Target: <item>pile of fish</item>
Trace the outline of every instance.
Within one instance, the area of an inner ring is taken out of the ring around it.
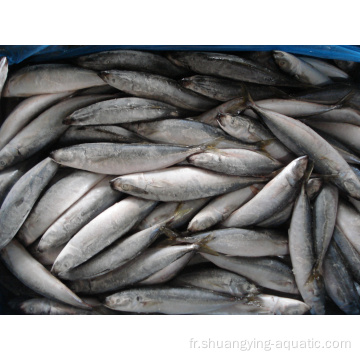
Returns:
[[[225,53],[185,52],[156,53],[124,50],[116,50],[86,55],[63,63],[29,64],[8,69],[6,58],[0,60],[0,85],[3,122],[0,131],[0,284],[10,295],[10,305],[15,311],[30,314],[124,314],[128,313],[195,314],[360,314],[360,89],[357,84],[358,64],[293,55],[282,51]]]

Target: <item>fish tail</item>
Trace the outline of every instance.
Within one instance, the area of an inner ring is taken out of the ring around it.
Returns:
[[[207,244],[210,241],[214,238],[214,236],[210,234],[202,238],[194,244],[198,247],[198,251],[204,253],[216,256],[220,255],[219,254],[218,252],[210,248]]]

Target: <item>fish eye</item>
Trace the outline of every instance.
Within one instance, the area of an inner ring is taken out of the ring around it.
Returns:
[[[286,65],[286,62],[282,60],[282,61],[279,62],[279,66],[283,67],[284,66]]]
[[[123,190],[128,191],[130,190],[130,185],[126,184],[122,184],[121,187]]]
[[[0,166],[5,166],[7,164],[3,161],[0,161]]]

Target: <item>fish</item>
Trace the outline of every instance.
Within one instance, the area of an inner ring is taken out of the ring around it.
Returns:
[[[258,194],[237,210],[233,212],[230,216],[221,223],[222,226],[227,227],[241,227],[253,225],[261,222],[285,208],[290,203],[295,199],[300,189],[301,182],[304,176],[308,161],[307,155],[293,161],[268,183],[265,186]]]
[[[146,140],[134,133],[119,126],[97,126],[72,126],[67,129],[60,138],[57,143],[57,147],[61,148],[67,146],[85,143],[107,142],[120,143],[133,143],[146,142]]]
[[[140,121],[148,121],[165,118],[175,118],[188,115],[189,113],[180,108],[178,108],[163,102],[144,98],[132,97],[126,97],[102,101],[75,111],[64,120],[65,125],[113,125],[125,123],[130,123]]]
[[[196,75],[179,80],[180,85],[184,87],[200,94],[219,101],[224,102],[244,96],[243,82],[203,75]],[[276,96],[284,96],[284,93],[280,90],[274,87],[248,83],[247,86],[249,90],[254,96],[255,101]]]
[[[256,120],[246,115],[235,115],[218,113],[217,120],[220,128],[230,135],[246,143],[255,144],[266,140],[262,149],[271,156],[281,162],[287,164],[296,158],[280,141],[276,140],[272,134],[261,124]]]
[[[170,61],[177,65],[198,73],[206,75],[213,75],[231,79],[265,85],[280,86],[298,86],[297,82],[288,78],[279,72],[275,72],[252,61],[235,55],[207,52],[171,52],[168,57]]]
[[[78,293],[95,294],[115,291],[143,281],[185,255],[196,251],[200,248],[200,244],[191,244],[187,245],[176,245],[163,248],[154,248],[148,249],[125,265],[115,269],[108,273],[96,277],[92,279],[88,279],[72,281],[69,286],[74,291]]]
[[[289,249],[293,271],[298,289],[305,303],[311,307],[310,314],[325,315],[325,292],[322,277],[314,273],[316,258],[314,248],[314,241],[312,233],[312,215],[309,201],[305,189],[305,184],[303,184],[300,193],[295,202],[294,209],[292,214],[289,232]],[[317,242],[322,242],[321,246],[325,246],[324,241],[328,241],[324,239],[327,234],[323,236],[320,232],[320,239],[316,238]],[[319,251],[319,257],[324,256]],[[315,232],[317,237],[317,228]]]
[[[355,249],[360,253],[360,215],[354,207],[347,203],[342,200],[339,201],[337,216],[336,219],[336,224],[350,242]]]
[[[352,277],[344,263],[339,251],[333,241],[329,246],[327,253],[324,260],[324,280],[326,291],[328,295],[342,311],[346,314],[356,315],[360,313],[360,297],[356,290]]]
[[[313,219],[314,237],[315,251],[317,258],[317,266],[319,270],[322,268],[323,260],[331,240],[336,221],[338,202],[338,198],[339,196],[337,187],[325,183],[314,201],[313,210]]]
[[[108,84],[120,90],[135,96],[161,101],[180,108],[198,112],[207,110],[217,105],[217,102],[182,87],[174,80],[163,76],[141,72],[113,70],[100,72],[100,77]]]
[[[65,279],[69,280],[90,279],[108,273],[113,270],[122,266],[140,254],[156,240],[162,233],[162,228],[166,225],[166,221],[157,224],[146,229],[136,232],[129,236],[120,239],[96,256],[92,258],[85,263],[80,265],[61,275]]]
[[[0,150],[0,171],[5,168],[24,160],[37,153],[56,141],[65,131],[69,127],[62,124],[62,120],[70,113],[79,108],[101,100],[108,97],[110,95],[90,95],[82,97],[76,97],[64,100],[45,111],[21,130],[5,147]]]
[[[339,250],[347,264],[349,269],[350,269],[351,273],[355,280],[359,282],[360,278],[360,253],[356,251],[356,250],[351,244],[342,231],[338,226],[335,226],[333,234],[333,240],[337,245]]]
[[[253,230],[234,228],[229,228],[197,233],[190,236],[181,236],[176,238],[176,242],[187,243],[196,243],[203,239],[206,247],[217,253],[230,256],[255,257],[285,255],[289,254],[288,242],[288,238],[280,232],[273,230],[251,229]]]
[[[23,283],[28,287],[37,293],[47,298],[63,302],[81,309],[90,309],[92,308],[83,301],[59,280],[55,277],[42,265],[34,259],[18,241],[15,239],[0,251],[0,257],[12,273]]]
[[[8,74],[8,61],[6,57],[2,57],[1,59],[0,57],[0,98],[1,98],[4,85],[6,81]]]
[[[201,123],[197,121],[184,119],[167,119],[157,121],[136,123],[126,127],[126,128],[149,140],[158,143],[177,144],[179,145],[190,146],[213,143],[216,148],[243,148],[251,150],[257,150],[260,148],[256,145],[246,144],[235,139],[229,136],[222,130],[213,126]]]
[[[186,287],[195,287],[230,295],[240,299],[246,296],[253,296],[259,294],[259,290],[257,286],[242,276],[223,269],[211,267],[207,267],[205,268],[189,270],[178,275],[171,283],[170,285]]]
[[[306,62],[311,65],[316,69],[331,78],[338,79],[349,79],[349,75],[338,67],[331,64],[321,59],[314,58],[310,57],[301,56],[297,57],[301,60]]]
[[[293,55],[283,51],[273,51],[273,54],[275,61],[281,70],[297,79],[299,81],[305,84],[316,85],[324,85],[331,84],[332,80],[325,74],[314,67],[308,63]]]
[[[128,197],[111,206],[101,213],[86,225],[77,233],[73,236],[59,255],[52,267],[52,272],[58,276],[69,271],[79,265],[85,262],[118,239],[132,228],[146,216],[155,206],[156,202],[132,197]],[[40,252],[43,248],[40,241],[39,246]]]
[[[220,254],[216,256],[211,254],[201,253],[203,257],[209,260],[217,266],[221,268],[232,272],[242,276],[254,282],[255,284],[265,288],[270,289],[289,294],[300,294],[296,284],[294,276],[290,267],[279,260],[271,257],[230,257]]]
[[[347,123],[323,122],[312,120],[306,119],[304,122],[313,128],[321,130],[329,135],[333,137],[337,140],[343,143],[359,155],[360,155],[360,146],[359,142],[360,130],[360,126],[355,125]]]
[[[97,86],[102,86],[106,84],[94,71],[66,64],[38,64],[24,67],[12,74],[9,78],[3,90],[3,97],[26,97],[36,95],[54,93],[58,93],[77,90]]]
[[[257,113],[270,129],[277,138],[288,148],[298,156],[302,156],[307,155],[314,164],[314,168],[319,174],[326,175],[330,175],[329,180],[337,186],[343,191],[356,199],[360,199],[360,182],[344,158],[324,139],[308,126],[301,122],[290,117],[261,108],[252,102],[249,106]]]
[[[49,227],[72,205],[93,187],[102,180],[105,176],[78,170],[80,171],[75,171],[58,181],[45,192],[33,208],[26,220],[18,232],[17,237],[23,245],[28,246],[42,236]]]
[[[15,305],[14,307],[19,309],[23,314],[30,315],[95,315],[95,312],[92,311],[92,309],[87,310],[85,309],[80,309],[63,303],[48,299],[44,298],[36,298],[23,301]]]
[[[302,315],[308,312],[310,308],[308,305],[301,301],[295,299],[264,294],[260,294],[253,297],[252,300],[247,303],[236,303],[232,305],[224,307],[214,311],[208,312],[205,314],[218,315]]]
[[[172,229],[176,228],[181,227],[187,223],[194,215],[198,213],[201,208],[211,199],[209,198],[202,198],[204,199],[199,199],[182,202],[167,202],[159,204],[147,217],[140,222],[137,228],[139,230],[143,230],[152,226],[158,224],[162,222],[167,221],[167,227]]]
[[[179,314],[196,314],[217,309],[235,302],[236,298],[223,294],[213,292],[201,289],[189,288],[163,287],[153,287],[136,288],[122,291],[106,297],[104,304],[109,308],[114,310],[121,311],[144,313]]]
[[[161,144],[127,144],[105,143],[84,143],[56,150],[50,154],[52,159],[59,164],[71,167],[101,174],[114,175],[122,175],[136,173],[143,171],[147,171],[160,170],[176,164],[184,160],[191,155],[205,150],[207,145],[192,146],[192,147]]]
[[[113,178],[109,176],[105,178],[98,183],[69,208],[50,226],[40,238],[41,246],[49,251],[67,243],[77,232],[97,216],[108,208],[113,205],[124,197],[124,194],[114,190],[110,186],[109,181]]]
[[[160,55],[145,51],[127,50],[114,50],[108,51],[96,52],[92,54],[87,54],[79,57],[74,60],[76,64],[82,67],[100,71],[105,70],[122,69],[127,70],[142,71],[172,77],[178,77],[185,74],[184,70],[174,65],[168,60]]]
[[[13,139],[21,129],[22,129],[32,120],[38,116],[43,112],[50,107],[54,105],[59,101],[64,99],[72,94],[72,92],[67,92],[61,93],[39,95],[30,97],[25,99],[18,105],[15,108],[7,117],[4,121],[0,129],[0,150]]]
[[[58,170],[58,165],[49,158],[45,158],[45,159],[33,167],[22,176],[15,184],[7,195],[0,209],[0,228],[2,229],[0,235],[0,250],[4,248],[14,237],[25,221],[38,198],[46,186]]]
[[[230,175],[245,176],[265,176],[284,166],[280,162],[272,158],[264,152],[254,151],[243,149],[216,149],[212,150],[210,149],[203,152],[195,154],[189,156],[187,160],[191,165],[202,168]]]
[[[239,190],[222,195],[219,196],[212,200],[192,218],[187,228],[187,231],[196,232],[205,230],[219,223],[224,220],[234,211],[240,207],[256,195],[264,186],[263,184],[254,184]]]
[[[233,191],[253,184],[266,182],[266,179],[262,177],[245,177],[226,175],[202,169],[195,168],[188,166],[171,167],[166,169],[126,175],[118,177],[111,181],[112,188],[134,196],[138,196],[145,199],[161,201],[186,201],[218,195]]]

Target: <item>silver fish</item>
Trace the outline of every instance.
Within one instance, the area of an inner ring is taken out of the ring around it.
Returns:
[[[67,244],[53,265],[52,272],[59,276],[64,272],[65,273],[86,261],[118,239],[140,221],[153,209],[156,204],[154,201],[148,201],[132,197],[128,197],[112,206],[107,209],[82,228]]]
[[[145,138],[155,142],[171,144],[175,144],[191,146],[214,142],[216,144],[216,148],[243,148],[255,150],[259,148],[255,145],[244,144],[229,136],[223,131],[220,129],[197,121],[180,119],[167,119],[158,121],[137,123],[126,126],[126,128],[137,133]]]
[[[96,86],[101,86],[105,84],[103,80],[93,71],[69,65],[61,64],[43,64],[39,65],[34,65],[22,68],[10,76],[5,86],[3,93],[3,97],[24,97],[42,94],[57,93],[76,90]]]
[[[193,251],[184,255],[170,264],[166,266],[162,269],[155,273],[139,283],[139,285],[150,285],[161,284],[169,281],[175,277],[188,263],[195,254]]]
[[[256,195],[264,186],[263,184],[254,184],[242,189],[219,196],[214,199],[194,216],[190,222],[187,229],[192,232],[203,231],[224,220],[234,211],[240,207]]]
[[[0,129],[0,150],[15,137],[19,131],[25,127],[29,122],[39,115],[49,107],[54,105],[61,100],[72,94],[71,92],[67,92],[63,93],[49,94],[34,96],[26,99],[21,102],[7,117],[4,121]]]
[[[317,257],[318,269],[322,269],[322,263],[331,240],[335,225],[338,205],[338,189],[334,186],[330,184],[324,184],[314,203],[313,210],[313,222],[315,246],[315,250]]]
[[[65,124],[70,125],[110,125],[135,122],[140,121],[148,121],[165,118],[175,118],[185,116],[188,112],[160,101],[134,97],[130,98],[126,97],[102,101],[78,110],[67,117],[64,121]]]
[[[188,157],[187,161],[194,166],[230,175],[247,176],[263,176],[267,175],[283,166],[279,161],[272,158],[265,153],[243,149],[219,149],[211,150],[211,149]]]
[[[360,313],[360,297],[356,290],[352,277],[344,263],[339,251],[334,243],[331,243],[324,260],[324,279],[326,291],[329,296],[341,310],[347,314],[355,315]]]
[[[297,286],[302,297],[305,303],[311,307],[310,313],[320,315],[325,314],[325,293],[322,278],[318,278],[314,273],[316,259],[314,249],[314,245],[312,233],[312,217],[310,203],[307,197],[305,189],[305,185],[302,185],[300,196],[296,199],[289,230],[289,247],[291,260]]]
[[[74,172],[58,181],[47,190],[33,208],[26,220],[19,231],[17,236],[19,240],[23,245],[28,246],[39,238],[65,211],[87,192],[105,177],[102,175],[81,171],[74,171]]]
[[[307,166],[308,160],[306,156],[297,159],[292,162],[286,167],[262,189],[259,193],[240,208],[232,213],[226,220],[222,222],[222,225],[226,227],[241,227],[253,225],[261,222],[283,209],[294,200],[297,194]]]
[[[58,169],[58,165],[49,158],[46,158],[23,175],[12,188],[5,199],[0,210],[0,226],[1,230],[0,237],[0,249],[4,248],[14,237],[22,225],[25,221],[27,217],[41,193],[54,175]]]
[[[1,98],[3,87],[7,78],[8,72],[8,61],[6,57],[2,57],[1,59],[0,57],[0,98]]]
[[[181,314],[194,314],[201,313],[221,308],[237,301],[234,297],[201,289],[189,288],[150,287],[145,287],[126,290],[109,296],[105,300],[105,306],[118,311],[146,313]]]
[[[271,230],[264,230],[254,229],[252,230],[233,228],[223,229],[194,234],[193,236],[177,237],[176,242],[196,243],[203,239],[204,239],[204,244],[213,251],[226,255],[232,256],[253,257],[285,255],[289,254],[288,241],[287,237],[277,231]]]
[[[174,80],[158,75],[142,72],[111,70],[107,71],[101,72],[100,77],[110,85],[120,90],[138,97],[144,97],[150,99],[157,100],[188,110],[201,112],[209,109],[217,104],[217,102],[182,87]]]
[[[167,227],[172,228],[177,228],[182,226],[186,224],[209,200],[209,198],[203,198],[189,201],[181,202],[168,202],[160,204],[144,219],[140,223],[137,228],[138,230],[142,230],[150,227],[161,222],[168,221]]]
[[[88,192],[75,203],[52,224],[42,236],[40,240],[41,246],[49,251],[53,248],[64,244],[70,240],[78,231],[101,213],[125,196],[123,194],[112,189],[109,184],[111,177],[105,177],[105,178],[88,191]]]
[[[162,232],[162,228],[167,222],[163,222],[119,240],[111,246],[107,248],[102,252],[85,263],[80,265],[66,273],[62,274],[62,278],[70,280],[87,279],[96,277],[107,273],[125,264],[137,256],[154,242]]]
[[[309,311],[310,307],[303,302],[295,299],[282,297],[271,295],[264,294],[260,294],[253,297],[251,301],[244,304],[240,302],[214,311],[208,312],[205,314],[228,315],[301,315],[306,313]]]
[[[189,253],[192,253],[198,250],[200,246],[196,244],[192,244],[190,245],[184,245],[172,246],[158,249],[156,248],[148,249],[128,263],[123,266],[105,274],[89,280],[80,280],[74,281],[70,284],[70,288],[77,292],[90,294],[105,293],[103,292],[115,291],[133,284],[143,281],[180,258]]]
[[[0,150],[0,170],[25,159],[38,152],[48,145],[57,140],[68,127],[67,125],[63,125],[62,120],[70,113],[77,109],[108,97],[108,95],[90,95],[88,96],[71,98],[63,101],[58,104],[53,106],[42,113],[35,119],[21,130],[4,148]]]
[[[231,79],[266,85],[281,86],[299,86],[296,83],[279,72],[275,72],[252,61],[234,55],[208,52],[173,52],[167,57],[175,64],[184,67],[198,73],[208,75],[213,75]]]
[[[336,220],[336,224],[359,253],[360,253],[360,214],[354,208],[343,201],[339,201],[338,211]]]
[[[307,119],[303,122],[316,129],[319,129],[333,137],[339,141],[344,143],[347,146],[352,149],[360,155],[360,144],[359,140],[360,134],[360,126],[355,125],[347,123],[320,122],[320,121]]]
[[[294,202],[292,202],[289,204],[284,208],[280,211],[274,214],[265,220],[257,224],[257,226],[264,227],[268,227],[270,228],[277,227],[283,224],[288,221],[291,217],[294,205]]]
[[[215,268],[204,268],[185,272],[179,275],[173,280],[171,284],[177,286],[196,287],[218,292],[241,298],[248,295],[253,296],[259,293],[259,289],[245,278],[239,275],[223,269]]]
[[[266,178],[247,177],[243,177],[220,174],[206,170],[190,167],[182,166],[180,167],[173,167],[161,170],[121,176],[115,179],[111,182],[112,186],[117,190],[146,199],[162,201],[186,201],[218,195],[233,191],[257,183],[265,182]]]
[[[213,255],[203,253],[201,255],[219,267],[243,276],[261,286],[278,291],[293,294],[298,294],[299,292],[296,285],[294,276],[290,267],[278,260],[274,258],[261,257],[259,258],[235,257],[230,257],[222,255],[215,256]]]
[[[65,304],[52,300],[44,298],[34,298],[36,299],[31,299],[23,301],[18,304],[19,310],[23,313],[27,315],[93,315],[96,313],[90,310],[81,309]]]
[[[342,190],[356,199],[360,199],[360,182],[343,157],[324,139],[308,126],[299,121],[284,115],[263,109],[253,103],[249,106],[264,120],[266,124],[278,139],[289,149],[299,156],[308,155],[310,160],[314,162],[314,169],[321,174],[328,175],[332,175],[331,181]]]
[[[178,82],[184,87],[200,94],[222,102],[227,101],[244,96],[243,82],[235,81],[216,77],[200,75],[196,75],[182,79]],[[254,94],[254,99],[257,100],[283,95],[281,91],[276,88],[268,86],[264,86],[248,83],[247,86],[251,94]]]
[[[83,55],[74,61],[80,66],[96,70],[105,70],[122,69],[127,70],[142,71],[172,77],[176,77],[184,75],[184,70],[174,65],[165,58],[157,54],[150,53],[150,52],[130,50],[114,50],[110,51],[97,52],[92,54]]]
[[[61,282],[56,278],[38,262],[14,239],[13,241],[0,251],[0,256],[1,258],[12,273],[22,282],[28,287],[39,294],[51,299],[57,300],[76,307],[84,309],[90,309],[90,306],[87,305]]]
[[[289,74],[293,76],[302,83],[314,85],[326,85],[332,82],[330,78],[326,75],[315,68],[311,65],[295,56],[291,54],[281,51],[273,51],[274,58],[280,69]]]
[[[356,251],[339,227],[335,225],[333,236],[333,238],[337,245],[339,250],[347,264],[353,276],[356,281],[360,281],[360,253]]]
[[[127,144],[105,143],[86,143],[56,150],[50,154],[53,160],[59,164],[80,169],[102,174],[115,175],[120,175],[136,173],[143,171],[150,171],[163,169],[176,164],[184,160],[189,156],[198,152],[202,152],[206,149],[206,145],[190,147],[161,144]]]
[[[315,58],[302,56],[299,56],[298,58],[308,63],[314,67],[316,69],[331,78],[340,79],[348,79],[349,77],[350,76],[339,68],[323,60]]]
[[[219,126],[227,133],[243,142],[256,144],[257,143],[264,140],[273,140],[263,146],[263,150],[282,163],[287,164],[296,158],[280,141],[276,140],[272,134],[258,121],[245,115],[239,115],[223,114],[219,113],[217,118]]]
[[[84,143],[103,142],[126,143],[132,143],[145,142],[145,139],[130,131],[118,126],[72,126],[66,130],[59,140],[57,144],[60,147]]]

